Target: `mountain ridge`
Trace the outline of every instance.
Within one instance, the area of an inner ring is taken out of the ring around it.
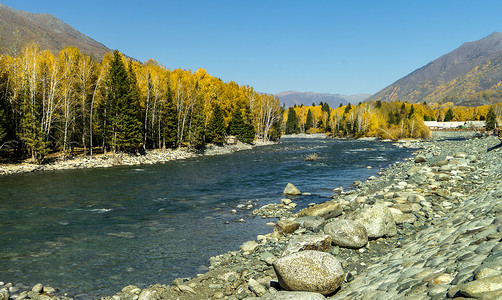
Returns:
[[[497,86],[502,79],[502,32],[494,32],[486,37],[476,41],[466,42],[449,53],[445,54],[408,74],[370,97],[369,100],[378,101],[405,101],[410,103],[425,102],[432,103],[449,101],[459,105],[473,106],[493,103],[502,101],[502,86]]]
[[[345,105],[349,103],[353,104],[364,101],[371,95],[369,94],[345,95],[341,94],[320,93],[312,92],[303,92],[293,91],[289,90],[291,91],[286,91],[275,94],[286,108],[291,106],[298,105],[306,105],[308,106],[315,102],[317,105],[321,102],[328,103],[332,107],[337,108],[340,104]]]
[[[2,47],[0,53],[16,56],[24,45],[30,42],[35,42],[44,50],[49,50],[55,53],[59,51],[66,46],[74,46],[78,47],[80,51],[101,60],[104,54],[111,51],[113,51],[101,43],[82,33],[53,15],[44,13],[37,14],[13,9],[0,3],[0,39]]]

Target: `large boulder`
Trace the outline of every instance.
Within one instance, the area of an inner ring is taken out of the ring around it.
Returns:
[[[259,298],[259,299],[264,300],[325,300],[326,298],[322,295],[318,293],[307,292],[287,291],[280,291],[278,292],[272,293],[266,294],[266,295]]]
[[[301,195],[301,193],[293,184],[289,183],[288,183],[283,192],[283,194],[290,195]]]
[[[359,221],[366,229],[369,239],[374,239],[379,238],[385,236],[393,236],[397,234],[397,228],[391,212],[387,207],[381,204],[374,204],[376,205],[369,206],[362,209],[354,218],[355,221]]]
[[[300,217],[311,216],[317,216],[325,218],[323,219],[328,219],[336,217],[342,214],[343,210],[340,204],[336,202],[330,201],[306,208],[298,212],[298,216]]]
[[[304,236],[298,236],[291,239],[283,252],[282,256],[286,256],[302,251],[309,250],[313,250],[325,252],[329,252],[332,238],[328,235],[306,235]]]
[[[345,275],[341,263],[333,256],[329,253],[311,250],[307,250],[299,252],[280,258],[273,263],[274,268],[280,284],[285,290],[296,291],[301,291],[319,293],[325,295],[331,294],[342,285]]]
[[[342,220],[336,220],[332,222],[327,223],[324,228],[324,232],[329,235],[332,239],[332,244],[337,245],[341,247],[357,249],[365,246],[368,242],[368,235],[365,227],[360,223],[356,221],[350,220],[340,219]]]

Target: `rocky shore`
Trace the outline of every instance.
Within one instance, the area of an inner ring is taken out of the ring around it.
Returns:
[[[20,173],[74,169],[97,168],[104,168],[118,166],[123,166],[153,164],[164,163],[168,161],[190,158],[205,155],[219,155],[232,153],[236,151],[248,150],[254,147],[271,144],[273,142],[256,142],[254,145],[242,143],[237,140],[237,144],[220,146],[210,145],[201,151],[193,151],[183,148],[179,149],[153,150],[148,150],[143,154],[113,153],[101,154],[90,156],[75,156],[63,159],[57,159],[45,164],[38,164],[27,161],[19,164],[0,164],[0,175],[4,175]]]
[[[190,278],[180,278],[169,283],[157,284],[143,289],[130,285],[117,294],[103,299],[248,299],[464,299],[468,298],[489,299],[502,299],[502,148],[486,152],[500,141],[494,136],[475,138],[472,133],[434,133],[433,139],[406,143],[406,147],[417,147],[416,155],[403,162],[397,163],[362,182],[354,182],[354,189],[345,191],[335,186],[333,200],[295,212],[295,198],[287,195],[275,204],[262,207],[254,211],[254,215],[269,219],[273,232],[244,243],[238,251],[233,251],[211,258],[209,272]],[[44,291],[45,287],[36,285],[30,292],[10,291],[12,287],[0,283],[0,299],[66,299],[64,295]]]

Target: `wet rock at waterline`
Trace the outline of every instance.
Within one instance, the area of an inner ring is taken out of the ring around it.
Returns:
[[[285,188],[283,192],[283,194],[290,195],[299,195],[303,194],[293,185],[294,184],[288,183]]]

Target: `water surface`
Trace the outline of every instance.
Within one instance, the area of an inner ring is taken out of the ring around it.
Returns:
[[[383,142],[316,139],[284,139],[281,144],[261,147],[228,155],[195,158],[156,165],[79,170],[71,170],[13,175],[0,177],[0,280],[32,286],[39,282],[56,287],[74,294],[96,297],[114,294],[126,285],[133,284],[143,287],[156,283],[168,284],[177,277],[192,277],[207,270],[209,257],[237,249],[243,242],[272,231],[264,224],[272,220],[248,217],[252,210],[240,209],[238,205],[251,203],[261,206],[268,203],[278,203],[283,196],[282,191],[288,182],[295,184],[302,192],[311,192],[312,196],[301,196],[294,199],[301,208],[312,202],[322,202],[332,195],[332,189],[341,186],[346,188],[356,180],[363,180],[408,155],[413,150],[396,148],[392,144]],[[320,158],[312,162],[305,161],[306,155],[316,152]],[[243,217],[246,223],[236,222]]]

